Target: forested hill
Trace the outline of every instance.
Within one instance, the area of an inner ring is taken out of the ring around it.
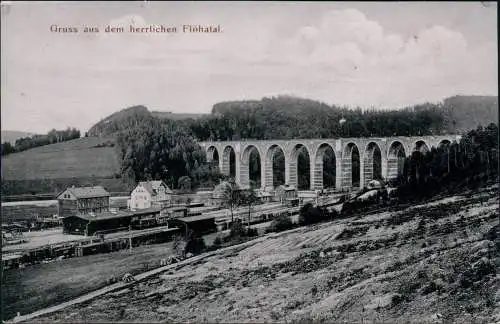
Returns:
[[[264,98],[259,101],[238,101],[217,103],[213,108],[211,116],[199,120],[191,126],[192,131],[199,140],[234,140],[250,138],[256,139],[326,138],[348,136],[390,136],[395,134],[403,136],[436,133],[446,130],[440,107],[436,105],[426,104],[401,110],[380,111],[342,108],[311,100],[291,97],[284,97]]]
[[[175,112],[155,111],[150,112],[144,105],[137,105],[119,111],[105,118],[90,128],[86,135],[91,136],[97,136],[101,137],[115,134],[121,130],[140,125],[142,121],[147,120],[153,117],[162,120],[167,120],[182,121],[195,120],[209,114],[173,113]]]
[[[397,110],[351,109],[328,105],[317,101],[287,96],[280,96],[259,100],[222,102],[214,105],[211,116],[198,120],[190,125],[193,133],[199,140],[235,140],[248,138],[257,139],[321,138],[348,136],[358,137],[371,136],[409,136],[464,132],[476,128],[480,123],[484,126],[498,119],[498,97],[458,96],[446,99],[443,103],[436,104],[426,103]]]
[[[209,114],[191,113],[177,113],[165,111],[152,111],[151,114],[154,118],[155,117],[162,119],[180,120],[191,119],[198,119],[202,117],[206,116]]]
[[[138,125],[140,121],[151,116],[151,115],[147,108],[143,106],[133,106],[119,111],[111,115],[100,121],[89,129],[87,133],[88,136],[96,136],[101,137],[111,135],[121,130]]]
[[[141,125],[142,121],[157,118],[168,123],[175,122],[176,126],[182,128],[199,140],[273,139],[301,138],[320,138],[350,136],[408,136],[450,133],[462,133],[475,128],[480,124],[484,126],[498,119],[498,96],[456,96],[445,99],[442,103],[436,104],[427,103],[396,110],[352,109],[328,105],[318,101],[288,96],[279,96],[257,100],[220,102],[214,105],[211,114],[181,114],[150,111],[144,106],[134,106],[115,113],[97,123],[88,132],[88,136],[107,136],[115,134],[120,131]]]
[[[444,110],[443,115],[447,122],[458,131],[462,132],[467,131],[476,127],[479,125],[485,126],[492,122],[498,122],[498,96],[454,96],[444,100],[443,105]]]

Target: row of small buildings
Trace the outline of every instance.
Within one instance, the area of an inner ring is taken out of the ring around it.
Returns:
[[[63,232],[67,234],[95,235],[108,233],[114,231],[136,229],[159,225],[165,225],[168,216],[164,209],[169,205],[172,192],[162,181],[152,181],[148,182],[140,182],[137,187],[133,190],[125,208],[121,207],[110,207],[110,193],[101,186],[85,187],[69,187],[57,196],[58,204],[58,211],[63,223]]]
[[[199,209],[206,210],[211,207],[220,209],[224,203],[224,198],[221,194],[221,188],[226,184],[222,183],[215,188],[213,192],[200,193],[189,198],[190,203],[178,204],[180,198],[162,181],[140,182],[132,192],[125,206],[111,206],[110,201],[110,193],[100,186],[88,187],[69,187],[57,196],[59,213],[63,223],[63,230],[65,234],[95,235],[104,234],[114,231],[133,229],[140,229],[155,226],[167,225],[167,220],[190,216],[187,205],[191,206],[193,210]],[[276,189],[275,195],[259,190],[255,194],[262,202],[279,201],[285,203],[296,200],[297,192],[294,187],[281,186]],[[202,215],[200,211],[197,215]]]

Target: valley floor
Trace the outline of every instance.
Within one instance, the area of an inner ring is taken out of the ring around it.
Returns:
[[[161,321],[178,322],[274,322],[309,320],[323,322],[428,322],[487,323],[500,321],[500,299],[498,186],[466,196],[455,196],[393,212],[385,212],[339,220],[327,223],[259,237],[249,244],[219,251],[200,260],[185,264],[126,289],[102,296],[97,299],[37,318],[36,322],[128,322],[132,321],[153,322]]]

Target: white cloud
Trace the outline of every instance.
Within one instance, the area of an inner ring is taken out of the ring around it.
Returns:
[[[237,25],[231,17],[218,17],[225,30],[223,34],[206,35],[202,34],[144,35],[133,38],[128,35],[103,35],[99,46],[94,50],[102,52],[99,56],[100,66],[107,70],[122,69],[133,70],[148,69],[193,73],[205,80],[213,74],[228,74],[239,76],[279,74],[293,76],[300,75],[307,83],[328,87],[328,83],[318,81],[326,79],[336,84],[336,90],[332,88],[330,102],[335,102],[341,93],[352,93],[346,89],[357,84],[364,96],[345,98],[347,104],[370,105],[380,101],[381,92],[392,93],[402,87],[409,89],[421,86],[422,82],[430,84],[450,83],[449,92],[453,92],[451,85],[456,77],[456,71],[462,69],[464,64],[482,65],[476,58],[478,53],[467,48],[467,42],[462,34],[437,25],[422,30],[406,40],[400,35],[386,32],[379,23],[368,18],[360,11],[353,9],[326,11],[318,21],[311,21],[296,29],[292,34],[278,35],[271,26],[263,27],[249,19],[239,19]],[[149,22],[139,15],[130,15],[112,20],[111,25],[125,25],[148,26]],[[290,78],[288,85],[302,82]],[[419,95],[426,96],[420,90]],[[373,89],[379,89],[376,94]]]
[[[494,48],[484,49],[470,49],[462,34],[438,25],[423,29],[418,34],[406,39],[399,35],[386,32],[379,23],[370,20],[361,12],[353,9],[332,11],[325,13],[320,21],[300,28],[287,40],[275,43],[276,57],[283,56],[290,66],[308,66],[311,78],[321,79],[317,76],[326,73],[331,74],[330,83],[336,85],[328,90],[330,84],[324,84],[318,92],[331,93],[324,100],[355,105],[398,105],[414,103],[429,100],[438,100],[455,93],[461,89],[470,89],[470,94],[478,90],[475,86],[488,72],[484,69],[497,67]],[[482,90],[496,93],[496,85],[493,83]],[[461,71],[471,71],[466,79],[460,77]],[[473,71],[483,71],[475,76]]]
[[[295,14],[281,8],[275,12],[218,10],[206,13],[196,10],[194,5],[168,17],[149,15],[145,10],[101,19],[99,26],[148,26],[152,24],[221,24],[224,33],[218,34],[118,34],[74,35],[55,35],[44,31],[38,39],[30,33],[23,34],[23,41],[14,41],[10,33],[2,50],[2,79],[8,74],[8,82],[2,83],[2,107],[3,117],[13,123],[18,115],[28,116],[38,109],[45,109],[61,116],[59,126],[50,124],[50,113],[46,114],[46,128],[64,127],[72,115],[71,121],[85,121],[86,128],[97,119],[126,106],[137,104],[150,105],[152,109],[167,109],[175,111],[208,111],[216,101],[260,97],[271,94],[290,93],[338,104],[395,107],[427,101],[436,101],[455,94],[497,94],[498,64],[496,43],[473,43],[460,32],[444,25],[421,23],[420,29],[410,35],[384,29],[382,23],[356,9],[332,10],[309,15]],[[39,119],[31,121],[31,125],[38,125],[42,117],[37,115]],[[68,113],[70,108],[79,113]]]

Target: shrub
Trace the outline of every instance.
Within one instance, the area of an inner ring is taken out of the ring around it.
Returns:
[[[214,241],[213,244],[215,246],[220,246],[222,244],[222,240],[220,236],[217,236]]]
[[[182,256],[184,255],[184,252],[186,247],[186,243],[180,235],[175,235],[173,239],[173,244],[172,249],[175,255]]]
[[[285,215],[280,215],[272,221],[270,226],[267,232],[279,232],[287,230],[293,228],[294,226],[289,216]]]
[[[426,295],[431,293],[435,291],[440,292],[444,291],[443,290],[443,287],[441,283],[438,281],[435,280],[430,282],[422,289],[422,295]]]
[[[330,218],[331,219],[335,219],[339,217],[339,213],[334,209],[332,211],[328,213],[328,215]]]
[[[206,250],[208,252],[210,252],[218,250],[218,249],[222,247],[219,245],[211,245],[207,247]]]
[[[483,257],[477,262],[473,265],[474,276],[475,281],[480,280],[485,276],[496,273],[496,268],[494,264],[490,259]]]
[[[306,204],[300,208],[299,223],[301,225],[307,225],[317,223],[323,220],[323,215],[322,211],[318,208],[313,207],[312,203],[308,203]]]
[[[106,280],[106,284],[109,285],[113,284],[119,281],[119,280],[116,276],[112,276],[110,277]]]
[[[198,236],[194,231],[191,231],[188,236],[185,247],[184,251],[187,255],[187,253],[198,254],[204,252],[206,248],[206,246],[205,242],[203,238]]]
[[[259,235],[257,229],[251,228],[246,228],[240,220],[239,220],[231,224],[230,231],[229,235],[222,238],[222,240],[219,237],[219,241],[222,241],[225,243],[230,242],[236,243],[241,242],[251,237],[255,237]],[[215,246],[215,242],[214,240],[214,244]]]
[[[187,253],[198,254],[204,252],[205,248],[206,250],[206,245],[203,238],[199,237],[193,239],[188,241],[186,245],[185,252]]]
[[[499,239],[499,235],[498,234],[500,231],[500,227],[498,224],[493,227],[486,233],[485,232],[484,238],[491,241],[495,242]],[[497,214],[493,213],[492,215],[496,217],[498,216]]]
[[[349,195],[345,194],[346,195],[342,195],[339,199],[338,202],[341,203],[345,202],[349,200]]]
[[[258,236],[258,232],[257,229],[253,228],[248,228],[247,232],[247,236],[250,237],[254,237]]]
[[[399,294],[394,294],[392,297],[391,301],[393,306],[397,305],[406,300],[407,299],[403,296]]]
[[[416,232],[418,234],[425,234],[426,228],[426,222],[424,218],[421,218],[418,224],[418,226]]]
[[[244,226],[243,226],[242,222],[238,220],[238,221],[232,223],[231,225],[230,234],[230,238],[237,239],[245,236],[246,235]]]

